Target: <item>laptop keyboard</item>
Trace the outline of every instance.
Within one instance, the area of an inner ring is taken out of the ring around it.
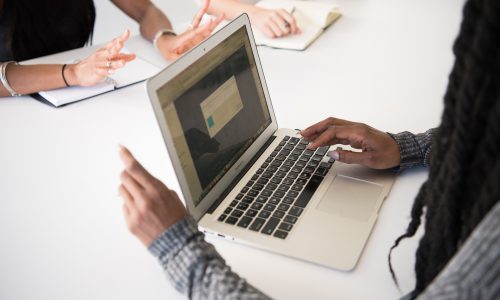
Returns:
[[[333,160],[326,162],[322,161],[328,150],[329,146],[321,147],[315,150],[306,149],[308,142],[296,137],[285,136],[280,143],[256,172],[251,179],[219,217],[218,221],[248,229],[253,231],[283,239],[287,237],[314,193],[332,165]]]

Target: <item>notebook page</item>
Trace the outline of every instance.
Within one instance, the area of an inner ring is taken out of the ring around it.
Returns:
[[[106,80],[101,83],[89,87],[75,86],[39,92],[40,95],[55,106],[57,107],[66,104],[88,98],[110,91],[114,89],[114,84],[112,80]]]
[[[117,70],[114,74],[108,77],[113,79],[116,84],[116,88],[120,88],[126,86],[145,80],[157,74],[161,69],[154,65],[137,56],[133,61],[129,62],[122,68]]]

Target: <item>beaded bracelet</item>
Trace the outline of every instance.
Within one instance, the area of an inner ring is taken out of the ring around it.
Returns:
[[[5,88],[11,95],[12,96],[22,96],[22,94],[16,92],[10,85],[7,79],[6,75],[6,71],[7,67],[10,63],[15,63],[13,64],[18,65],[18,63],[14,61],[7,61],[9,62],[5,62],[0,65],[0,80]]]

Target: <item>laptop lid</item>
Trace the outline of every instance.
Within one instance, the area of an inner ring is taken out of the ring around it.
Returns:
[[[188,211],[198,221],[213,203],[218,199],[240,172],[277,129],[277,125],[251,29],[248,16],[243,14],[166,68],[147,82],[148,93],[183,194]]]

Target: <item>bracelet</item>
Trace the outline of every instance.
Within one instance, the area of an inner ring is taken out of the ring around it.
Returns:
[[[70,87],[70,86],[67,81],[64,74],[65,69],[67,66],[67,64],[63,64],[61,71],[62,77],[63,80],[66,86],[66,87]]]
[[[164,35],[168,35],[177,36],[177,35],[173,30],[169,29],[160,29],[155,35],[153,39],[153,44],[154,48],[158,49],[158,40]]]
[[[14,97],[14,96],[19,97],[17,96],[22,96],[22,94],[16,92],[10,85],[7,79],[6,75],[6,71],[7,67],[10,63],[15,63],[13,64],[18,65],[18,63],[14,61],[7,61],[9,62],[5,62],[0,65],[0,79],[3,85],[8,92]]]

